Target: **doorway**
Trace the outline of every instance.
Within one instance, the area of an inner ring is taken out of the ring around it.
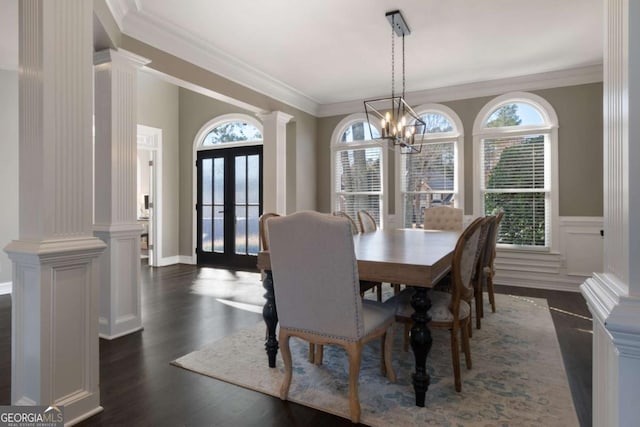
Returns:
[[[140,244],[141,250],[141,258],[147,258],[149,266],[159,266],[161,262],[161,246],[162,236],[161,223],[162,192],[161,188],[162,150],[162,129],[139,125],[137,125],[137,188],[136,211],[138,222],[143,228]]]
[[[262,213],[263,188],[262,183],[262,145],[238,147],[198,151],[196,164],[197,170],[197,231],[196,252],[198,264],[208,264],[231,267],[255,268],[257,255],[259,250],[259,218]]]

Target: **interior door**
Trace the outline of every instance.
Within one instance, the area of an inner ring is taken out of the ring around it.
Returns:
[[[257,254],[259,250],[259,218],[262,213],[262,146],[242,147],[199,151],[196,165],[198,172],[198,187],[197,210],[198,236],[196,249],[198,264],[207,264],[230,267],[255,268]]]

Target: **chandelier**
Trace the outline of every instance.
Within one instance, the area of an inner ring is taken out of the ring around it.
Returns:
[[[420,153],[421,149],[421,142],[426,129],[426,124],[405,101],[405,36],[411,33],[400,11],[396,10],[384,14],[392,27],[391,38],[391,97],[368,100],[364,101],[365,112],[370,132],[376,127],[372,121],[379,121],[381,133],[380,139],[387,141],[389,148],[399,147],[401,153],[408,154]],[[396,95],[395,88],[395,36],[402,37],[402,90],[401,95]],[[420,137],[416,145],[416,136]]]

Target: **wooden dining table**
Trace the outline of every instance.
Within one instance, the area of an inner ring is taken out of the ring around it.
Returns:
[[[413,324],[411,328],[410,341],[415,359],[415,372],[412,377],[417,406],[424,407],[426,393],[431,379],[426,371],[426,361],[432,345],[432,339],[428,324],[429,320],[428,311],[431,306],[428,290],[450,271],[452,256],[460,232],[413,229],[384,229],[353,236],[359,276],[361,280],[402,284],[414,287],[416,291],[410,301],[415,312],[412,316]],[[276,337],[276,328],[278,320],[269,252],[264,250],[258,254],[257,267],[264,272],[263,285],[266,291],[263,315],[268,331],[267,339],[265,344],[269,367],[275,367],[278,344]]]

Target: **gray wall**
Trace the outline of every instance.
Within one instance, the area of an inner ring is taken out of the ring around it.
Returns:
[[[18,166],[19,132],[18,75],[17,71],[0,70],[0,184],[0,198],[3,204],[0,214],[0,283],[12,281],[12,264],[3,249],[10,241],[18,238],[19,215],[18,198]]]
[[[179,237],[179,152],[178,148],[179,134],[179,88],[174,85],[167,83],[159,78],[146,72],[138,72],[138,124],[162,129],[162,154],[163,158],[162,169],[162,252],[159,256],[163,258],[179,255],[178,241]]]
[[[255,117],[254,113],[233,105],[181,88],[179,98],[179,132],[180,146],[179,150],[180,164],[179,178],[180,182],[180,255],[191,256],[194,248],[193,235],[193,215],[194,203],[192,199],[193,191],[193,158],[194,140],[199,130],[212,119],[224,114],[237,113],[245,114]],[[287,107],[280,110],[295,116],[287,126],[287,211],[291,212],[304,209],[315,209],[315,191],[316,187],[315,162],[315,145],[316,119],[305,113]]]
[[[559,124],[558,138],[559,172],[559,216],[603,216],[603,165],[602,88],[602,83],[589,84],[541,90],[532,92],[546,99],[554,108],[558,116]],[[465,137],[464,143],[465,191],[465,214],[473,213],[473,123],[480,109],[495,96],[484,97],[446,102],[441,103],[453,109],[463,122]],[[335,127],[344,115],[318,119],[317,138],[317,179],[318,183],[317,204],[318,210],[329,212],[331,207],[330,162],[330,138]],[[393,199],[389,199],[389,212],[394,213]],[[389,186],[394,189],[394,176],[390,175]]]

